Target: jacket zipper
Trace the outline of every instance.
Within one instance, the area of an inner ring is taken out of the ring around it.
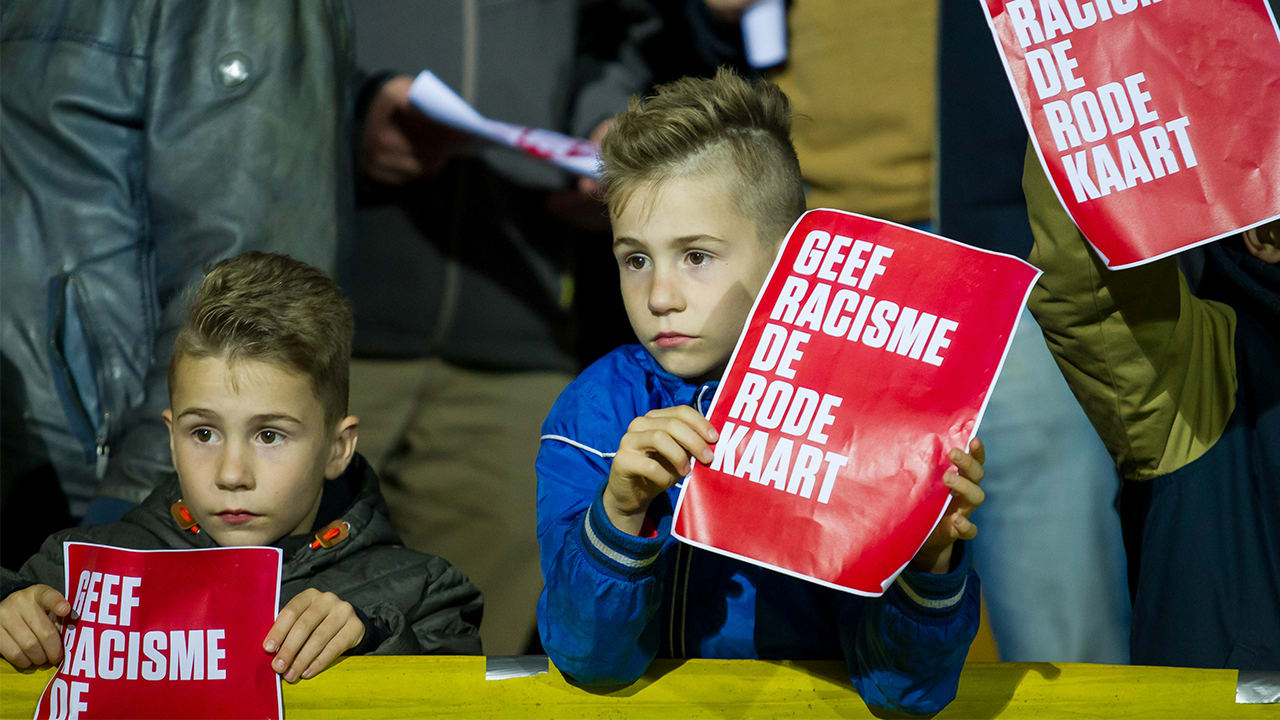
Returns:
[[[672,585],[672,604],[669,645],[673,658],[688,658],[686,644],[688,583],[692,554],[690,546],[678,542],[675,573]]]
[[[677,554],[672,585],[672,597],[669,647],[674,658],[688,658],[687,641],[687,624],[688,586],[691,574],[692,548],[682,543],[677,543]],[[703,384],[697,392],[692,404],[695,409],[704,416],[707,412],[708,394],[713,388],[708,384]]]
[[[86,460],[94,463],[97,479],[104,477],[109,460],[111,415],[102,396],[103,376],[98,349],[88,327],[88,321],[81,310],[79,331],[82,336],[94,379],[98,386],[95,390],[102,410],[100,427],[95,427],[92,416],[79,395],[84,389],[77,384],[67,357],[63,341],[67,323],[68,307],[81,294],[75,289],[75,277],[69,273],[53,279],[49,299],[53,313],[49,327],[48,346],[56,390],[71,426],[72,433],[79,438],[87,456]]]
[[[103,428],[96,438],[96,451],[95,474],[97,479],[101,480],[106,476],[107,468],[109,464],[110,454],[109,434],[110,432],[110,412],[103,412]]]
[[[90,306],[74,274],[68,277],[68,283],[80,305],[81,329],[84,335],[97,392],[99,405],[101,409],[101,426],[95,435],[95,478],[100,481],[105,477],[110,458],[111,418],[110,405],[107,397],[108,387],[103,367],[102,354],[97,344],[97,336],[85,312]],[[154,336],[154,322],[148,307],[144,302],[144,326],[147,330],[145,337],[149,338]],[[149,273],[143,272],[144,294],[149,280]]]

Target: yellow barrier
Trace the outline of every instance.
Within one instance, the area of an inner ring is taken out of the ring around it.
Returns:
[[[655,662],[649,673],[634,685],[608,691],[587,690],[570,684],[556,670],[534,677],[486,681],[484,657],[356,657],[345,659],[316,678],[283,688],[288,720],[311,718],[618,718],[657,718],[661,720],[699,720],[703,718],[874,718],[846,681],[841,663],[700,660]],[[1235,705],[1236,671],[1043,663],[970,663],[964,669],[957,699],[936,718],[1280,718],[1279,705]],[[28,719],[52,670],[20,674],[0,660],[0,719]]]

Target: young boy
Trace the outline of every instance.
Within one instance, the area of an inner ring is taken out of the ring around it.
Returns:
[[[538,523],[545,588],[539,607],[539,628],[545,649],[561,670],[586,685],[632,683],[656,656],[734,658],[845,658],[853,682],[869,705],[916,713],[937,711],[951,700],[978,621],[978,581],[958,540],[977,532],[967,517],[981,501],[981,444],[950,453],[958,469],[939,479],[953,491],[952,508],[896,583],[881,598],[860,598],[675,542],[669,531],[680,480],[695,462],[710,463],[717,432],[703,416],[785,232],[805,208],[800,170],[789,139],[790,113],[787,98],[769,83],[751,84],[724,70],[711,80],[684,79],[663,87],[644,103],[634,99],[603,140],[604,183],[626,311],[641,344],[618,348],[591,366],[563,393],[547,418],[538,459]]]
[[[63,590],[63,541],[82,541],[139,549],[272,545],[284,549],[281,598],[288,600],[263,642],[263,651],[273,654],[272,668],[290,682],[315,676],[342,654],[479,653],[480,594],[459,571],[440,558],[405,549],[390,526],[375,473],[355,451],[359,420],[347,415],[348,371],[353,326],[350,305],[336,284],[322,272],[286,256],[251,252],[218,263],[203,279],[176,340],[169,371],[170,408],[164,411],[177,477],[155,491],[119,523],[62,531],[49,538],[18,574],[3,570],[4,599],[0,603],[0,653],[17,668],[59,663],[62,653],[56,621],[71,611]]]

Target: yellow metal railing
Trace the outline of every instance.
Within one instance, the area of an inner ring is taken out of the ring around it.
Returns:
[[[483,657],[413,657],[349,657],[315,678],[283,688],[286,716],[291,720],[310,718],[607,718],[657,718],[661,720],[697,720],[703,718],[874,718],[848,683],[841,663],[701,660],[655,662],[649,673],[632,686],[604,691],[577,688],[555,670],[531,677],[486,681]],[[1237,671],[1045,663],[970,663],[963,672],[957,699],[936,718],[1280,718],[1280,705],[1235,705]],[[52,670],[21,674],[0,661],[0,719],[28,719]]]

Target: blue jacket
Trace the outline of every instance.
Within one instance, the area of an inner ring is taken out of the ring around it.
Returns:
[[[648,515],[658,529],[654,538],[634,537],[613,527],[600,501],[612,459],[631,420],[653,409],[691,403],[705,414],[716,384],[692,385],[665,371],[639,344],[618,348],[589,367],[563,392],[545,422],[538,460],[538,531],[545,588],[539,602],[538,621],[543,647],[561,671],[586,685],[627,684],[641,676],[655,657],[794,659],[845,659],[851,679],[867,705],[915,713],[936,712],[955,696],[959,674],[979,621],[979,586],[961,542],[957,569],[943,576],[906,570],[881,598],[866,598],[827,588],[679,543],[671,535],[671,520],[679,485],[654,500]]]

